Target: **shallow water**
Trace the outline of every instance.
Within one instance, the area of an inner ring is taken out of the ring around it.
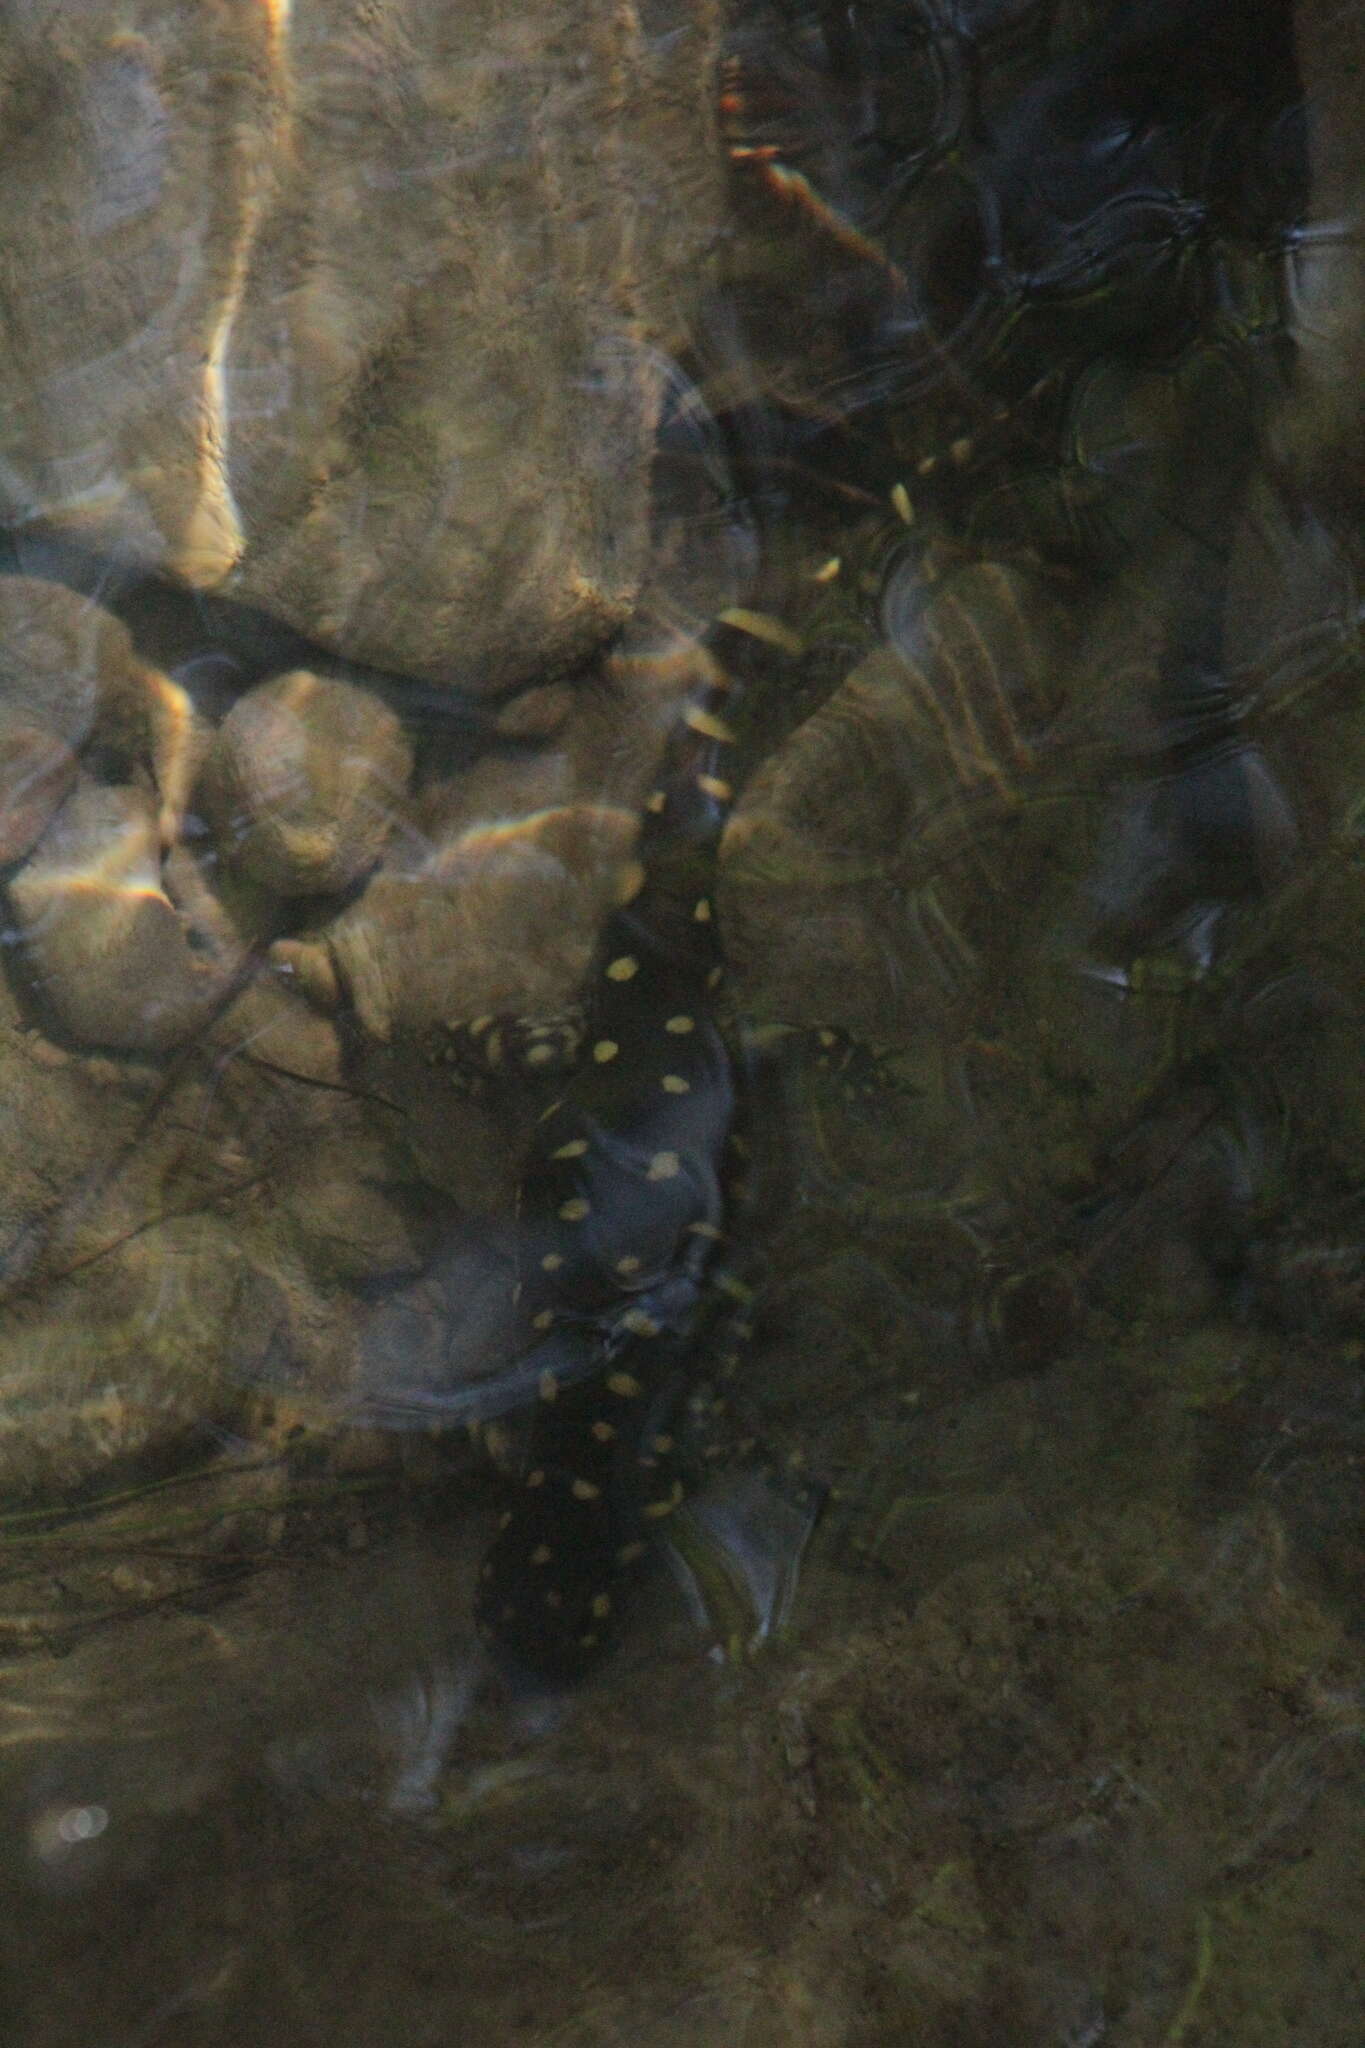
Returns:
[[[0,2036],[28,2048],[464,2043],[1257,2048],[1360,2041],[1365,1313],[1359,539],[1349,27],[1305,5],[742,6],[432,12],[296,6],[14,25],[4,182],[42,238],[2,276],[0,781],[7,1118],[0,1132]]]

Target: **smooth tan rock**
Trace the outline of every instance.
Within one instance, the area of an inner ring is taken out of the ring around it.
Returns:
[[[273,948],[276,963],[317,1000],[348,998],[366,1032],[381,1042],[459,1026],[479,1017],[554,1015],[576,996],[587,976],[602,919],[632,886],[637,816],[624,810],[579,805],[474,825],[435,851],[420,868],[380,871],[359,899],[316,942],[285,941]]]
[[[79,749],[91,734],[102,695],[124,678],[134,659],[128,631],[108,611],[62,586],[31,577],[0,578],[0,700],[10,716],[22,716],[58,735],[71,749]]]
[[[722,162],[713,127],[720,10],[713,0],[545,0],[528,8],[517,0],[300,0],[167,9],[156,0],[90,0],[80,8],[15,17],[0,57],[0,200],[9,252],[0,276],[0,521],[41,519],[109,550],[264,607],[341,654],[481,692],[578,663],[621,627],[647,574],[651,461],[670,365],[719,222]]]
[[[282,896],[342,892],[375,863],[407,794],[413,755],[396,714],[370,692],[349,683],[298,670],[257,685],[236,703],[218,731],[206,771],[220,847],[254,881]]]
[[[610,655],[596,674],[557,694],[558,731],[539,745],[492,748],[454,772],[425,781],[362,894],[333,921],[304,936],[278,941],[271,951],[276,964],[308,1000],[326,1011],[349,1005],[364,1031],[380,1042],[437,1038],[482,1017],[554,1020],[578,1003],[606,916],[639,881],[633,851],[644,803],[684,704],[716,671],[704,648],[672,644],[665,653]]]
[[[160,671],[140,660],[126,626],[97,603],[59,584],[18,576],[0,578],[0,736],[0,787],[0,807],[8,801],[15,813],[5,833],[5,845],[26,835],[31,846],[51,810],[50,793],[71,781],[67,761],[95,739],[153,778],[159,797],[159,840],[168,847],[178,835],[188,793],[208,738],[187,694]],[[1,857],[17,858],[22,847]]]
[[[9,895],[29,977],[62,1031],[83,1046],[160,1055],[180,1043],[207,1020],[227,989],[231,966],[204,944],[204,933],[184,915],[163,888],[157,815],[151,800],[135,789],[83,782],[67,800],[34,856],[11,878]]]

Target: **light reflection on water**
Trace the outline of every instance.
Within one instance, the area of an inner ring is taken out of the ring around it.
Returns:
[[[1361,783],[1355,347],[1357,155],[1344,88],[1353,29],[1311,4],[740,5],[724,28],[701,4],[416,16],[299,1],[15,24],[1,171],[21,252],[0,280],[0,881],[5,889],[0,1152],[0,2035],[31,2048],[424,2043],[1356,2043],[1361,1779]]]

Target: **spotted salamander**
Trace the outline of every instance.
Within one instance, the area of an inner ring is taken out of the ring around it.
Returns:
[[[739,1105],[735,1064],[714,1015],[721,967],[707,879],[732,797],[726,771],[729,680],[711,662],[669,746],[659,786],[648,800],[639,845],[639,885],[604,930],[589,999],[588,1026],[579,1067],[542,1119],[519,1199],[518,1236],[521,1305],[540,1337],[515,1371],[518,1385],[535,1398],[524,1467],[481,1571],[476,1616],[480,1633],[501,1662],[540,1680],[563,1683],[582,1675],[613,1643],[634,1567],[648,1555],[653,1535],[684,1495],[676,1449],[700,1330],[715,1299],[716,1263],[725,1223],[727,1156]]]

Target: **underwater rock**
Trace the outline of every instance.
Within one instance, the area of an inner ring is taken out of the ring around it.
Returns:
[[[174,843],[206,739],[186,692],[138,656],[126,626],[95,602],[61,585],[23,576],[0,576],[0,860],[19,859],[34,843],[72,782],[74,757],[94,744],[127,770],[150,772],[159,797],[158,833],[163,847]]]
[[[276,976],[249,977],[238,904],[214,897],[211,866],[182,842],[163,855],[151,790],[80,779],[30,858],[8,878],[15,976],[0,983],[0,1074],[7,1107],[0,1148],[0,1490],[35,1499],[101,1480],[110,1471],[234,1457],[257,1442],[261,1393],[290,1403],[329,1444],[351,1399],[376,1282],[388,1289],[421,1274],[476,1197],[505,1208],[521,1141],[458,1090],[438,1083],[425,1056],[358,1075],[337,1028]],[[84,1046],[111,1049],[119,1058],[86,1056]]]
[[[551,740],[561,729],[575,707],[575,691],[567,681],[533,686],[519,693],[500,709],[496,721],[497,730],[507,738],[529,740]]]
[[[472,826],[411,867],[385,868],[317,940],[280,940],[271,951],[278,967],[294,976],[309,997],[323,1004],[349,998],[365,1031],[380,1042],[454,1030],[481,1018],[553,1016],[572,1002],[587,975],[600,924],[634,879],[630,855],[639,823],[633,812],[580,804]]]
[[[734,810],[721,847],[720,911],[743,1002],[760,1014],[888,1036],[905,1026],[913,1006],[956,994],[975,970],[981,913],[1020,886],[1020,829],[1027,792],[1039,777],[1047,730],[1062,701],[1068,677],[1062,629],[1035,581],[1011,567],[979,562],[910,593],[916,567],[911,561],[892,571],[883,608],[890,639],[857,665],[838,689],[759,769]]]
[[[9,982],[0,980],[0,1079],[7,1111],[0,1121],[0,1285],[7,1291],[39,1261],[47,1238],[60,1232],[80,1190],[106,1154],[112,1156],[126,1143],[141,1108],[134,1086],[104,1086],[92,1069],[100,1063],[82,1061],[25,1026]]]
[[[316,1279],[352,1283],[416,1274],[424,1263],[423,1233],[384,1180],[385,1162],[375,1141],[357,1143],[349,1132],[330,1142],[324,1137],[281,1194],[281,1223],[288,1219],[298,1235],[305,1270]]]
[[[252,880],[284,897],[343,891],[376,862],[405,797],[412,770],[412,752],[396,714],[371,693],[349,683],[299,670],[259,684],[237,701],[219,729],[205,772],[221,848]]]
[[[326,1329],[303,1287],[274,1271],[231,1222],[207,1214],[165,1217],[110,1247],[89,1272],[36,1298],[0,1309],[0,1371],[7,1396],[0,1408],[0,1486],[13,1495],[36,1497],[77,1487],[126,1459],[163,1459],[178,1446],[197,1442],[200,1463],[213,1453],[210,1419],[243,1407],[250,1389],[286,1364],[293,1387],[321,1394],[331,1374],[316,1364],[326,1346]]]
[[[0,715],[0,865],[21,859],[40,838],[76,780],[78,769],[77,756],[60,736],[27,719],[6,714]]]
[[[393,1111],[346,1082],[332,1025],[269,977],[250,984],[178,1063],[82,1056],[24,1028],[15,996],[0,982],[0,1080],[7,1108],[0,1134],[0,1490],[27,1498],[96,1482],[121,1460],[236,1459],[258,1428],[250,1403],[262,1388],[291,1401],[329,1438],[353,1385],[367,1284],[417,1272],[446,1205],[408,1206],[400,1186],[412,1163],[391,1140]]]
[[[661,653],[614,654],[595,676],[527,708],[547,712],[556,728],[550,737],[518,732],[514,749],[495,747],[445,776],[432,776],[413,799],[381,865],[359,896],[325,927],[275,944],[271,956],[324,1010],[349,1002],[365,1032],[377,1042],[420,1042],[439,1060],[475,1020],[563,1020],[577,1003],[605,917],[638,882],[633,854],[644,803],[668,733],[708,660],[702,649],[676,645]]]
[[[157,817],[150,798],[130,787],[107,787],[84,780],[73,790],[35,853],[10,880],[8,893],[22,947],[25,969],[40,999],[65,1034],[80,1045],[147,1054],[166,1053],[204,1024],[227,990],[233,963],[221,957],[207,932],[175,903],[164,887]]]
[[[134,663],[130,637],[120,622],[98,605],[59,584],[18,576],[0,578],[0,697],[8,714],[20,714],[45,726],[75,751],[85,744],[93,728],[101,700],[129,682]]]
[[[606,644],[630,614],[648,569],[650,475],[676,347],[719,225],[723,167],[713,116],[720,13],[705,0],[559,0],[533,8],[490,0],[431,10],[353,0],[231,1],[208,12],[94,0],[63,22],[32,14],[10,24],[0,84],[0,196],[18,262],[0,285],[0,522],[40,521],[93,547],[266,610],[340,655],[485,695],[572,667]]]

